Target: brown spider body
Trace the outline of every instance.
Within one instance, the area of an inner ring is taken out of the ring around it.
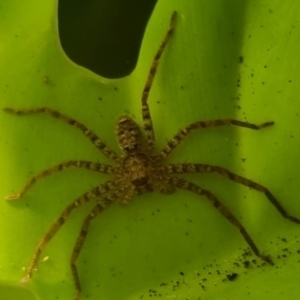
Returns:
[[[116,134],[118,143],[121,150],[125,153],[130,153],[140,148],[142,143],[141,139],[142,135],[140,130],[137,124],[130,117],[126,116],[122,116],[119,120],[116,127]]]
[[[217,210],[223,216],[234,226],[238,229],[254,254],[269,264],[273,264],[269,255],[262,254],[245,228],[236,216],[211,192],[195,184],[177,176],[181,174],[192,173],[217,173],[222,176],[264,194],[269,201],[283,217],[300,225],[300,219],[289,214],[270,191],[265,187],[253,181],[238,175],[222,167],[199,163],[169,164],[165,160],[189,134],[193,130],[232,125],[257,130],[271,126],[275,122],[266,122],[259,125],[232,119],[220,119],[205,121],[199,121],[188,125],[177,133],[158,153],[154,153],[154,134],[151,116],[148,102],[148,98],[160,58],[170,38],[175,26],[175,13],[171,17],[170,27],[157,52],[152,63],[142,95],[142,114],[144,131],[142,132],[136,122],[127,116],[122,116],[118,121],[116,130],[117,140],[123,154],[119,155],[109,147],[92,131],[83,124],[53,109],[45,107],[17,110],[5,107],[4,111],[20,115],[39,113],[45,113],[80,130],[101,152],[115,163],[115,167],[110,165],[82,160],[70,160],[51,167],[35,175],[24,187],[20,192],[6,197],[7,200],[19,199],[40,179],[71,167],[82,168],[105,174],[112,175],[112,179],[103,183],[82,195],[68,205],[38,244],[28,268],[27,273],[22,281],[26,282],[31,278],[39,260],[42,251],[68,218],[73,210],[82,206],[89,201],[97,200],[94,207],[84,220],[73,250],[70,264],[76,290],[75,300],[79,299],[81,287],[77,270],[76,262],[86,238],[91,221],[113,202],[117,201],[128,203],[135,194],[150,192],[154,190],[163,193],[171,193],[178,189],[185,190],[198,195],[209,201]]]
[[[165,169],[162,164],[160,159],[156,156],[149,155],[148,153],[142,152],[135,152],[125,155],[121,160],[120,166],[117,172],[118,176],[117,182],[126,190],[134,192],[137,192],[137,194],[142,194],[146,192],[150,192],[154,190],[159,190],[159,181],[162,177],[161,173],[164,173],[165,173]],[[159,169],[162,172],[158,172]]]
[[[163,166],[161,157],[152,154],[151,152],[147,151],[148,146],[144,140],[142,140],[142,133],[136,122],[127,116],[122,116],[117,123],[116,134],[120,149],[122,150],[123,154],[120,158],[120,161],[116,170],[117,180],[117,186],[120,186],[125,195],[121,202],[128,203],[128,199],[130,199],[135,192],[140,194],[157,190],[158,183],[161,176],[166,170]]]

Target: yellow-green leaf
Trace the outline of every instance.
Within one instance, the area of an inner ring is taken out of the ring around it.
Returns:
[[[168,27],[170,16],[175,9],[178,13],[177,29],[162,58],[149,100],[155,129],[157,149],[161,148],[179,129],[194,121],[224,118],[234,118],[256,123],[273,120],[275,125],[260,131],[232,127],[209,129],[193,133],[170,157],[170,162],[196,162],[220,165],[268,187],[289,212],[300,218],[298,183],[299,179],[299,89],[300,3],[291,0],[217,1],[160,0],[148,25],[136,69],[130,76],[117,80],[107,80],[75,65],[66,58],[59,45],[55,24],[56,8],[54,1],[1,1],[0,2],[0,107],[24,108],[49,106],[83,122],[117,151],[114,129],[116,120],[120,115],[129,114],[141,124],[141,94],[152,59]],[[154,193],[135,197],[129,205],[123,207],[117,203],[106,210],[91,226],[86,243],[77,263],[82,287],[82,299],[132,300],[143,299],[280,299],[297,298],[299,294],[300,265],[299,225],[285,220],[261,193],[241,186],[217,175],[193,174],[184,177],[214,193],[242,222],[261,251],[273,255],[275,266],[264,265],[255,255],[243,256],[248,246],[240,234],[206,199],[181,190],[169,196]],[[39,241],[57,218],[66,205],[109,177],[82,170],[68,170],[39,181],[21,200],[8,202],[3,197],[20,190],[33,174],[51,166],[70,159],[81,159],[104,162],[110,162],[77,130],[46,115],[13,116],[2,112],[0,116],[1,169],[0,236],[0,280],[6,283],[19,283]],[[69,264],[70,256],[83,219],[93,206],[88,205],[74,213],[65,225],[44,250],[38,268],[28,286],[43,300],[74,299],[74,287]],[[5,292],[4,299],[11,300],[12,296]]]

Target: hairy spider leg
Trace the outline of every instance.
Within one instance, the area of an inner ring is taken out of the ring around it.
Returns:
[[[170,22],[170,26],[153,60],[148,76],[147,80],[142,93],[142,116],[144,124],[145,134],[147,143],[150,151],[154,148],[154,142],[155,140],[152,120],[148,103],[148,99],[149,95],[152,85],[159,63],[159,61],[164,50],[174,30],[175,26],[176,12],[173,12]]]
[[[77,269],[76,264],[76,262],[86,239],[86,238],[91,220],[97,217],[108,205],[112,203],[112,199],[104,199],[94,207],[84,220],[81,229],[71,256],[71,261],[70,263],[74,282],[76,291],[75,300],[78,300],[81,291],[81,287]],[[116,200],[119,196],[117,192],[114,196]]]
[[[68,168],[73,167],[83,168],[94,171],[106,174],[114,174],[115,172],[114,168],[111,166],[106,164],[98,163],[87,161],[80,160],[76,161],[71,160],[54,166],[47,169],[33,176],[19,193],[12,194],[5,197],[6,200],[15,200],[20,198],[39,180],[53,174],[64,170]]]
[[[171,177],[167,178],[170,184],[174,185],[178,188],[186,190],[206,197],[223,216],[234,226],[238,229],[250,247],[257,257],[259,257],[266,262],[273,265],[272,259],[269,255],[265,255],[261,253],[256,245],[244,227],[240,222],[227,207],[218,200],[216,196],[209,191],[202,188],[188,181],[183,179],[169,176]]]
[[[63,225],[73,210],[80,207],[86,203],[97,198],[107,194],[106,198],[108,199],[115,200],[110,198],[108,193],[116,187],[113,181],[109,181],[100,185],[88,192],[84,194],[75,201],[69,204],[64,210],[60,216],[55,222],[44,236],[40,241],[35,251],[31,261],[27,270],[27,275],[20,281],[23,283],[28,281],[32,277],[34,269],[36,268],[38,261],[42,251],[52,238],[58,231]]]
[[[254,189],[265,194],[268,199],[275,207],[280,214],[285,218],[293,222],[300,224],[300,219],[296,217],[289,215],[283,207],[271,192],[265,187],[251,180],[247,179],[232,172],[222,167],[218,166],[214,166],[206,164],[194,164],[171,164],[167,166],[168,173],[172,174],[185,173],[210,173],[215,172],[229,179],[238,183]]]
[[[120,199],[120,203],[125,204],[129,204],[129,203],[133,196],[134,195],[135,187],[134,188],[131,184],[130,186],[128,186],[126,190],[125,189],[123,195]]]
[[[243,127],[255,130],[259,130],[270,126],[274,124],[274,122],[272,121],[266,122],[259,125],[242,121],[231,119],[216,119],[218,120],[202,121],[201,121],[190,124],[185,128],[179,131],[171,140],[167,142],[166,146],[161,150],[160,154],[163,158],[167,158],[170,154],[193,130],[198,129],[202,129],[211,127],[224,126],[234,125],[235,126]]]
[[[39,113],[45,113],[51,115],[51,116],[71,125],[81,130],[96,147],[106,156],[111,159],[115,161],[118,161],[119,157],[116,153],[105,144],[95,133],[90,130],[83,124],[74,119],[71,118],[53,109],[46,107],[38,107],[40,108],[27,109],[17,110],[10,108],[4,108],[3,110],[9,113],[20,115]]]

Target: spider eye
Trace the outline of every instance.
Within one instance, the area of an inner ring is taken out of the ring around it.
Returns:
[[[148,176],[141,176],[143,177],[134,178],[136,179],[132,180],[132,184],[136,186],[144,186],[148,181]]]

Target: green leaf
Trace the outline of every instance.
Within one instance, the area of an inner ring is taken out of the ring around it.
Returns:
[[[140,99],[152,59],[168,27],[169,19],[173,10],[179,11],[176,30],[162,58],[149,100],[155,129],[157,149],[161,148],[178,130],[195,121],[225,118],[234,118],[259,124],[272,119],[276,124],[259,132],[235,127],[209,129],[193,133],[170,157],[170,162],[197,162],[223,166],[269,188],[288,211],[299,217],[300,213],[298,192],[300,139],[298,127],[300,107],[299,94],[299,34],[300,4],[295,1],[264,0],[260,1],[163,1],[159,2],[148,25],[136,70],[126,78],[118,80],[107,80],[71,63],[60,49],[54,24],[56,9],[53,1],[31,1],[0,1],[0,96],[2,107],[23,108],[50,106],[82,122],[95,131],[113,148],[117,149],[114,127],[119,116],[129,114],[141,124]],[[216,175],[195,174],[184,177],[212,191],[242,222],[261,251],[272,255],[276,266],[265,265],[253,255],[242,256],[248,246],[240,234],[206,199],[182,190],[168,196],[155,193],[135,197],[128,206],[114,204],[93,222],[85,245],[77,262],[82,288],[82,299],[153,299],[157,296],[163,299],[277,299],[296,298],[299,294],[299,226],[282,218],[264,195]],[[20,201],[0,202],[0,280],[17,284],[23,276],[38,243],[66,205],[109,177],[82,170],[71,169],[39,181]],[[33,174],[66,160],[82,159],[106,163],[110,162],[77,130],[46,115],[15,116],[3,113],[0,117],[1,133],[0,141],[2,174],[0,190],[3,197],[20,190]],[[71,253],[83,219],[92,207],[92,203],[74,213],[68,221],[43,251],[38,270],[27,285],[42,299],[74,299],[74,288],[69,263]],[[227,278],[232,272],[238,275],[233,282]],[[250,261],[249,267],[245,269],[244,261]]]

